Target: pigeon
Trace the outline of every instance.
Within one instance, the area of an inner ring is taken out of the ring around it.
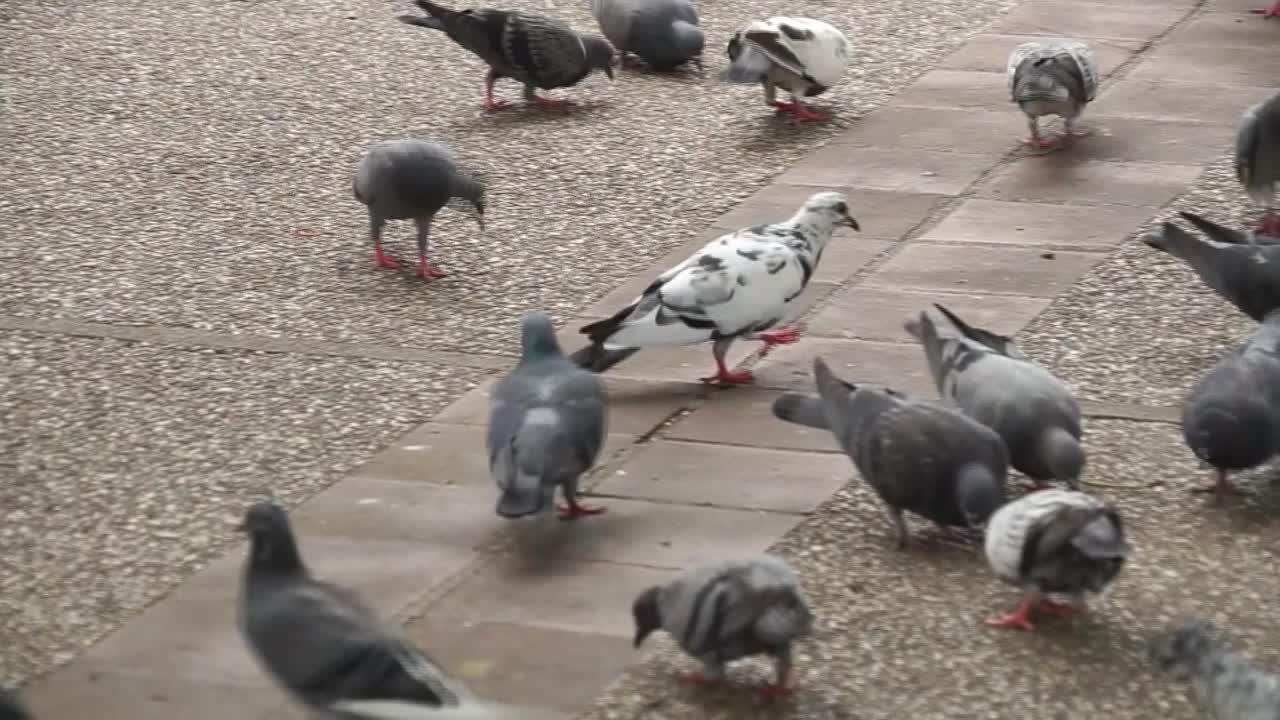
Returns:
[[[936,403],[911,399],[894,389],[847,383],[835,377],[821,357],[814,360],[814,371],[818,398],[799,393],[784,393],[773,404],[773,414],[781,420],[831,431],[859,472],[885,504],[896,531],[898,549],[906,547],[908,534],[903,512],[910,511],[934,522],[945,538],[966,540],[952,531],[953,527],[980,529],[994,511],[1004,503],[1008,458],[1005,446],[994,431],[959,412]]]
[[[485,186],[477,177],[458,167],[444,146],[415,138],[379,142],[370,147],[358,168],[353,184],[354,197],[367,207],[376,264],[384,268],[395,269],[399,263],[384,254],[381,242],[382,230],[387,220],[413,219],[417,228],[418,276],[426,279],[443,277],[447,274],[428,262],[428,245],[431,223],[436,213],[456,197],[473,205],[479,229],[484,230]]]
[[[1034,630],[1030,617],[1033,609],[1043,613],[1067,617],[1083,606],[1085,592],[1098,593],[1116,577],[1131,552],[1119,514],[1100,500],[1082,492],[1053,488],[1025,495],[997,510],[989,520],[985,542],[985,554],[996,577],[1025,590],[1021,602],[1012,612],[989,619],[988,625]],[[1053,600],[1051,594],[1068,595],[1067,603]]]
[[[1099,72],[1091,48],[1084,42],[1058,40],[1054,41],[1034,41],[1021,44],[1012,51],[1007,64],[1008,85],[1012,101],[1018,104],[1028,120],[1030,135],[1023,143],[1033,147],[1041,148],[1053,145],[1053,141],[1042,138],[1039,131],[1039,117],[1046,115],[1057,115],[1063,119],[1065,128],[1064,140],[1087,135],[1089,131],[1077,130],[1074,124],[1088,103],[1094,99],[1098,88]]]
[[[1155,636],[1148,645],[1150,659],[1159,672],[1168,674],[1178,682],[1191,682],[1194,699],[1206,716],[1221,720],[1275,720],[1280,717],[1280,676],[1255,668],[1249,658],[1233,650],[1220,638],[1218,630],[1210,623],[1194,621],[1185,623]]]
[[[551,505],[557,485],[562,488],[567,505],[559,510],[563,520],[602,513],[605,509],[578,504],[577,489],[579,478],[591,468],[601,449],[606,435],[606,391],[601,377],[576,366],[562,354],[550,317],[542,312],[529,312],[522,320],[522,355],[516,367],[498,383],[492,394],[487,439],[490,469],[501,493],[495,510],[501,517],[516,518],[534,514]]]
[[[1159,233],[1144,238],[1144,244],[1183,260],[1213,290],[1251,318],[1260,322],[1265,315],[1280,306],[1280,243],[1272,244],[1261,238],[1219,225],[1190,212],[1180,212],[1181,216],[1207,235],[1207,241],[1170,222],[1162,223]]]
[[[713,240],[684,261],[660,275],[635,301],[609,318],[583,326],[579,331],[592,341],[570,357],[579,366],[601,373],[645,346],[684,345],[710,341],[718,372],[703,380],[731,384],[749,383],[754,379],[749,371],[730,371],[725,364],[725,353],[736,338],[764,341],[766,353],[777,345],[797,342],[801,334],[793,327],[765,332],[781,321],[807,286],[836,227],[845,226],[860,231],[857,221],[850,216],[847,197],[837,192],[822,192],[812,196],[788,221],[745,228]]]
[[[777,112],[791,114],[796,121],[823,121],[831,118],[805,107],[801,98],[819,96],[838,83],[849,63],[849,43],[844,34],[828,23],[811,18],[779,16],[749,23],[736,32],[728,43],[727,52],[732,64],[720,76],[722,81],[740,84],[763,84],[766,105],[776,108]],[[780,87],[792,95],[792,101],[777,101],[775,90]]]
[[[1280,182],[1280,91],[1276,91],[1270,98],[1247,109],[1243,114],[1237,134],[1234,159],[1237,177],[1253,202],[1264,210],[1264,217],[1255,231],[1280,239],[1280,212],[1276,211],[1277,186]],[[1273,10],[1280,17],[1280,0]]]
[[[669,633],[684,651],[702,662],[704,668],[687,676],[688,680],[700,684],[713,684],[724,680],[726,664],[742,658],[763,654],[771,656],[776,662],[775,680],[761,688],[766,696],[786,695],[792,691],[792,644],[813,633],[814,615],[792,568],[781,558],[767,554],[745,559],[705,565],[687,571],[665,586],[653,586],[642,592],[633,603],[635,626],[634,647],[638,648],[653,631],[661,629]]]
[[[537,89],[547,90],[574,86],[595,70],[602,70],[612,81],[613,75],[614,50],[603,37],[577,33],[562,21],[545,16],[517,11],[486,8],[455,11],[427,0],[415,0],[415,4],[427,13],[428,17],[406,14],[397,16],[401,22],[445,32],[451,40],[484,60],[491,67],[484,80],[485,98],[483,107],[491,112],[509,107],[510,102],[494,100],[494,82],[506,76],[524,84],[524,100],[546,107],[563,107],[571,105],[571,101],[546,98],[536,94]]]
[[[655,70],[669,71],[689,61],[701,67],[705,40],[696,9],[690,0],[592,0],[592,12],[603,33],[624,60],[628,52],[634,54]]]
[[[259,502],[247,509],[241,529],[250,535],[250,548],[242,581],[238,620],[245,640],[263,668],[301,703],[321,714],[343,701],[392,701],[427,708],[459,705],[468,695],[440,671],[431,659],[387,627],[351,591],[312,577],[302,560],[285,511],[273,502]]]
[[[996,431],[1007,447],[1012,466],[1032,480],[1036,490],[1043,489],[1050,478],[1079,490],[1079,479],[1085,464],[1085,453],[1081,446],[1081,410],[1066,384],[1022,353],[1012,338],[970,326],[942,305],[934,305],[947,322],[936,325],[928,313],[922,311],[918,320],[906,322],[905,329],[922,343],[928,364],[941,396],[972,418]]]
[[[15,692],[0,687],[0,720],[31,720],[31,716]]]
[[[1280,309],[1267,315],[1254,333],[1238,347],[1222,357],[1194,387],[1183,408],[1182,427],[1184,440],[1198,459],[1216,468],[1216,483],[1194,489],[1218,496],[1243,493],[1227,478],[1230,471],[1249,469],[1262,464],[1280,451]]]

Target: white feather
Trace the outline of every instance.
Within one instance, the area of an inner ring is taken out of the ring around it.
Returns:
[[[1062,53],[1067,54],[1074,60],[1084,79],[1085,102],[1093,102],[1097,92],[1100,74],[1094,54],[1090,46],[1084,42],[1069,40],[1050,40],[1048,41],[1031,41],[1019,45],[1010,54],[1006,68],[1008,91],[1012,93],[1017,83],[1017,70],[1024,61],[1032,57],[1039,58],[1048,57]]]
[[[750,23],[740,31],[743,42],[764,54],[781,73],[769,73],[774,83],[790,92],[802,95],[809,85],[801,76],[806,74],[824,88],[830,88],[838,83],[849,63],[849,43],[844,34],[828,23],[810,18],[778,16]],[[748,39],[746,34],[757,31],[770,33],[801,61],[797,67],[793,62]],[[783,24],[810,32],[813,38],[795,41],[780,29]]]
[[[1000,507],[991,517],[987,525],[984,546],[986,556],[994,574],[1001,579],[1012,584],[1019,584],[1021,579],[1018,571],[1028,529],[1042,519],[1066,507],[1094,508],[1103,506],[1102,502],[1082,492],[1054,488],[1033,492]]]

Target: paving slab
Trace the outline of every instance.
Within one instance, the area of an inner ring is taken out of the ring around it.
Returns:
[[[851,207],[850,212],[859,222],[861,229],[858,233],[843,229],[837,231],[833,245],[858,244],[870,239],[898,240],[935,209],[947,197],[942,195],[903,191],[888,191],[842,186],[831,186],[823,189],[844,193],[849,196]],[[729,230],[772,221],[799,207],[801,203],[819,189],[814,186],[802,184],[793,185],[777,182],[767,186],[718,219],[715,226]],[[837,135],[837,140],[845,136]]]
[[[1252,21],[1261,19],[1238,12],[1203,12],[1170,33],[1165,40],[1165,47],[1189,45],[1202,45],[1221,48],[1239,48],[1250,47],[1265,51],[1274,47],[1277,33],[1273,23],[1261,23]],[[1265,4],[1244,0],[1238,4],[1260,7]]]
[[[27,689],[23,697],[34,717],[54,719],[133,720],[227,720],[228,699],[232,697],[238,718],[253,720],[288,702],[282,691],[270,685],[220,684],[199,678],[157,673],[135,674],[109,664],[77,662]]]
[[[1013,49],[1023,43],[1043,40],[1042,36],[1026,34],[1008,34],[985,32],[971,37],[956,51],[942,62],[940,66],[952,70],[1006,73],[1008,59]],[[1105,42],[1093,43],[1095,58],[1103,75],[1110,75],[1122,64],[1130,60],[1141,48],[1144,43],[1134,40],[1128,41],[1111,39]],[[1016,107],[1010,101],[1008,109],[1018,115]]]
[[[1234,129],[1216,124],[1180,121],[1163,121],[1096,114],[1086,114],[1078,126],[1091,132],[1087,142],[1081,142],[1071,149],[1072,159],[1120,162],[1133,161],[1190,165],[1200,165],[1210,162],[1220,156],[1223,148],[1234,142]]]
[[[1165,163],[1111,162],[1078,159],[1066,153],[1053,153],[1010,164],[997,171],[978,188],[976,196],[990,199],[1081,204],[1111,204],[1158,207],[1168,202],[1201,172],[1201,166]]]
[[[958,114],[954,107],[913,107],[897,106],[886,108],[858,121],[853,127],[834,138],[828,146],[834,152],[837,146],[900,146],[926,150],[989,154],[998,158],[1016,147],[1018,134],[1026,130],[1025,119],[1013,104],[1001,110],[970,109]]]
[[[851,188],[947,195],[960,194],[992,164],[988,155],[908,149],[871,148],[839,146],[830,151],[810,156],[779,176],[778,182],[822,186],[847,186]]]
[[[1154,50],[1129,76],[1135,80],[1213,84],[1217,83],[1261,87],[1274,87],[1277,76],[1274,53],[1260,52],[1257,47],[1214,46],[1194,44],[1169,44]]]
[[[773,403],[782,392],[761,388],[744,387],[723,393],[712,403],[708,403],[683,417],[663,434],[664,438],[702,443],[714,443],[789,450],[839,452],[839,448],[830,432],[776,420],[771,422]]]
[[[866,382],[888,386],[906,393],[926,397],[936,397],[937,393],[920,346],[913,343],[889,343],[858,340],[843,340],[815,337],[806,342],[778,349],[756,365],[754,369],[758,383],[763,387],[813,392],[812,368],[814,356],[821,356],[838,376],[850,382]]]
[[[886,287],[854,286],[836,295],[806,323],[807,331],[812,336],[897,342],[907,342],[909,337],[903,328],[904,322],[936,303],[943,305],[971,324],[1003,334],[1014,334],[1049,305],[1050,299],[1020,296],[964,294],[901,290]]]
[[[963,71],[946,69],[929,71],[896,97],[894,105],[901,108],[914,107],[928,107],[967,111],[978,110],[1003,111],[1013,110],[1015,118],[1019,115],[1010,100],[1005,73]],[[1016,142],[1010,142],[1008,150],[1017,147]]]
[[[1273,91],[1268,88],[1218,83],[1197,83],[1131,78],[1126,78],[1104,88],[1091,106],[1106,114],[1172,121],[1199,121],[1234,126],[1245,108],[1266,98]]]
[[[1056,251],[1048,253],[1040,249],[1005,246],[986,247],[949,244],[913,244],[903,249],[867,279],[867,286],[973,293],[1003,293],[1033,297],[1049,298],[1064,290],[1103,257],[1097,253],[1074,251]]]
[[[998,33],[1062,36],[1081,39],[1125,40],[1143,42],[1150,41],[1166,31],[1189,12],[1190,8],[1186,4],[1174,3],[1129,4],[1080,2],[1068,4],[1049,0],[1029,0],[990,26],[990,31]]]
[[[966,200],[921,236],[922,240],[963,243],[967,242],[1032,246],[1078,247],[1082,249],[1101,250],[1115,247],[1150,215],[1150,209],[1143,207],[1114,205],[1084,206],[1029,202],[1015,202],[975,198]]]

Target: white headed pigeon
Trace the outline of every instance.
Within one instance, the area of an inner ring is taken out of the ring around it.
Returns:
[[[726,664],[742,658],[763,654],[773,657],[776,663],[776,681],[761,688],[766,695],[784,695],[791,692],[792,643],[812,634],[814,616],[791,567],[781,558],[769,554],[692,568],[665,586],[654,586],[641,593],[633,603],[635,626],[634,646],[638,648],[648,635],[659,628],[668,632],[684,651],[702,662],[704,668],[687,676],[690,681],[701,684],[716,683],[724,679]]]
[[[377,265],[394,270],[399,264],[384,254],[380,236],[387,220],[413,219],[417,231],[418,275],[425,279],[442,277],[446,274],[428,262],[428,245],[432,220],[438,211],[455,199],[467,202],[474,207],[475,216],[480,228],[484,228],[485,186],[479,179],[458,167],[444,146],[414,138],[379,142],[370,147],[358,168],[353,184],[354,197],[367,207],[370,229]]]
[[[1099,81],[1099,71],[1091,49],[1086,43],[1075,41],[1035,41],[1021,44],[1012,51],[1007,64],[1008,85],[1012,101],[1018,104],[1028,120],[1030,135],[1024,142],[1032,147],[1047,147],[1054,143],[1041,137],[1038,124],[1039,118],[1045,115],[1057,115],[1063,119],[1065,127],[1064,140],[1087,135],[1088,131],[1075,129],[1074,123],[1082,113],[1086,105],[1095,98]]]
[[[945,307],[934,304],[946,321],[936,324],[927,311],[905,325],[907,331],[922,343],[928,364],[941,396],[972,418],[998,432],[1008,449],[1012,466],[1032,480],[1036,489],[1043,489],[1050,478],[1079,490],[1079,479],[1086,461],[1081,443],[1081,412],[1067,384],[1023,354],[1011,338],[968,325]]]
[[[725,366],[725,353],[736,338],[764,341],[767,351],[775,345],[797,342],[800,332],[789,328],[766,332],[784,318],[791,303],[802,294],[818,265],[824,249],[838,226],[860,227],[849,213],[848,199],[841,193],[823,192],[811,196],[792,218],[782,223],[754,226],[721,236],[684,261],[661,275],[632,303],[609,318],[583,326],[579,331],[590,338],[592,344],[575,352],[570,358],[579,365],[600,373],[646,346],[683,345],[712,341],[717,374],[705,379],[730,384],[750,382],[753,378],[749,371],[732,372]]]
[[[1175,681],[1191,683],[1194,700],[1206,716],[1218,720],[1274,720],[1280,716],[1280,676],[1255,667],[1248,657],[1234,650],[1221,638],[1218,630],[1211,623],[1192,621],[1158,634],[1148,643],[1149,656],[1158,671],[1170,675]]]
[[[913,400],[892,389],[846,383],[835,376],[821,358],[814,359],[814,372],[819,398],[787,392],[774,401],[773,412],[780,419],[812,427],[830,429],[859,472],[885,504],[895,527],[898,547],[906,547],[908,534],[903,511],[913,512],[934,522],[944,537],[968,541],[951,528],[980,528],[1004,501],[1008,457],[1003,443],[994,431],[959,412],[935,403]]]
[[[1180,212],[1181,216],[1207,235],[1207,241],[1170,222],[1162,223],[1160,232],[1144,238],[1145,244],[1183,260],[1204,283],[1251,318],[1260,322],[1267,313],[1280,307],[1280,241],[1271,243],[1261,236],[1252,236],[1218,224],[1190,212]]]
[[[666,71],[690,61],[701,67],[705,40],[697,12],[691,0],[592,0],[592,12],[605,36],[619,52],[623,61],[630,52],[654,69]]]
[[[523,83],[525,101],[549,107],[564,107],[573,103],[566,100],[555,100],[537,95],[536,89],[548,90],[574,86],[595,70],[602,70],[613,80],[614,50],[603,37],[577,33],[562,21],[545,16],[510,10],[484,9],[451,10],[427,0],[415,0],[415,4],[428,13],[429,17],[404,14],[397,17],[403,23],[443,31],[457,44],[478,56],[491,67],[484,81],[486,110],[501,110],[510,104],[493,98],[495,80],[506,77]]]
[[[1081,492],[1054,488],[1030,493],[1003,506],[992,515],[986,529],[985,550],[990,566],[997,577],[1024,590],[1023,599],[1013,612],[987,620],[991,626],[1034,630],[1030,617],[1033,610],[1067,617],[1083,606],[1086,592],[1098,593],[1117,576],[1131,551],[1118,513],[1098,499]],[[1067,602],[1057,602],[1048,595],[1067,595]]]
[[[844,34],[828,23],[815,19],[799,17],[773,17],[752,22],[735,33],[728,43],[727,52],[732,64],[721,75],[722,81],[745,84],[763,83],[766,105],[776,108],[778,112],[790,113],[797,121],[828,120],[828,116],[817,113],[804,106],[802,99],[822,94],[839,82],[849,62],[849,43]],[[779,86],[794,96],[791,102],[776,100],[776,90]]]
[[[516,368],[498,383],[492,394],[487,441],[490,469],[501,493],[495,510],[500,516],[514,518],[535,514],[550,505],[557,487],[562,487],[566,503],[560,514],[565,520],[605,511],[577,503],[578,479],[593,465],[606,439],[606,391],[601,377],[576,366],[562,354],[551,319],[543,312],[529,312],[522,320],[522,355]]]
[[[1277,187],[1280,183],[1280,90],[1269,98],[1247,109],[1242,116],[1236,139],[1235,162],[1237,177],[1253,202],[1261,208],[1265,214],[1256,232],[1280,238],[1280,212],[1276,211]]]

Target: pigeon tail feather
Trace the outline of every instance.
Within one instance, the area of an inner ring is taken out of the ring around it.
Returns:
[[[1240,231],[1221,225],[1199,215],[1188,211],[1182,211],[1178,214],[1211,239],[1220,242],[1230,244],[1251,244],[1248,236]]]
[[[433,30],[444,31],[445,29],[443,24],[440,20],[433,17],[426,17],[415,15],[402,14],[397,16],[398,20],[405,24],[428,28]]]
[[[765,79],[771,64],[768,58],[762,53],[752,48],[745,46],[741,46],[741,52],[720,75],[720,79],[724,82],[738,84],[752,84],[761,82]]]
[[[779,419],[785,421],[818,429],[829,429],[820,398],[798,393],[789,392],[782,395],[776,399],[772,407],[773,414]]]

